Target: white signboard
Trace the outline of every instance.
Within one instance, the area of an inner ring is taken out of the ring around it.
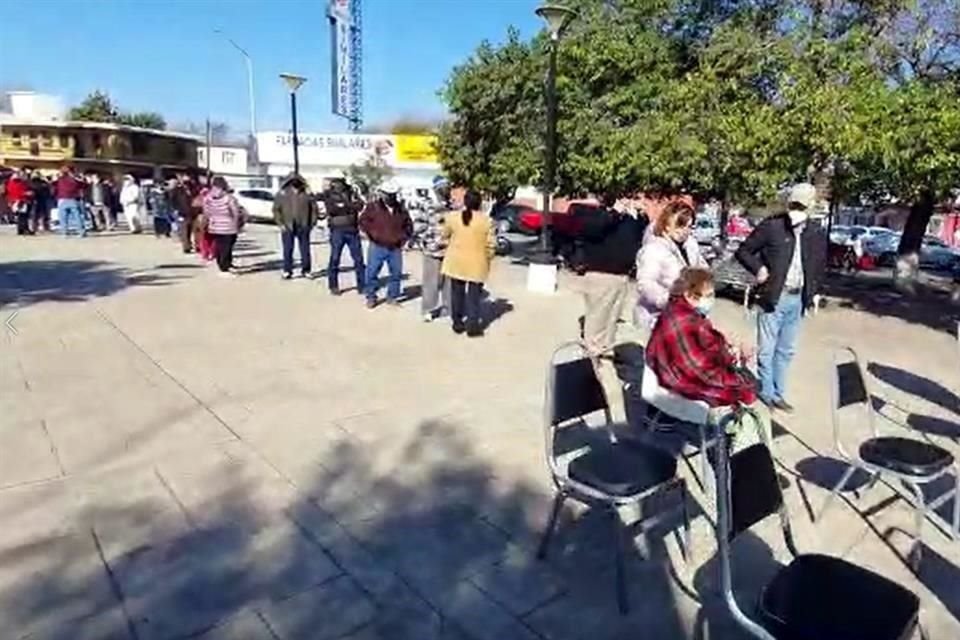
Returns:
[[[350,118],[353,114],[352,42],[351,33],[351,0],[331,0],[328,13],[331,24],[332,70],[331,68],[332,110],[334,114]]]
[[[298,152],[301,165],[347,166],[353,164],[363,164],[373,153],[380,157],[389,165],[396,164],[396,150],[393,136],[385,135],[340,134],[299,134],[298,139]],[[286,132],[262,132],[257,135],[259,162],[293,164],[292,135]]]

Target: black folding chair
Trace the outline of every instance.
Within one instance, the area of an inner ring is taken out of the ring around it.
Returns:
[[[716,530],[722,588],[728,610],[739,625],[754,637],[765,640],[907,640],[919,626],[919,600],[915,594],[885,577],[836,557],[816,554],[797,554],[787,513],[768,443],[761,442],[730,456],[727,446],[718,446],[716,466],[718,526]],[[774,577],[762,590],[755,617],[748,616],[739,607],[732,586],[731,545],[740,534],[774,513],[779,514],[783,535],[793,560],[778,571]],[[743,409],[725,417],[721,423],[724,432],[731,421],[757,417],[750,410]]]
[[[546,381],[544,436],[547,462],[557,491],[548,523],[537,553],[538,559],[544,559],[563,504],[568,497],[590,506],[597,506],[609,511],[614,532],[617,598],[620,612],[625,614],[629,609],[623,559],[624,531],[618,508],[627,505],[636,505],[648,497],[663,490],[675,488],[680,491],[684,533],[684,553],[689,549],[689,515],[687,509],[687,492],[684,480],[676,475],[677,460],[666,451],[633,443],[628,446],[616,442],[606,396],[584,347],[579,343],[568,343],[558,348],[551,357]],[[566,460],[556,445],[558,437],[566,430],[586,426],[585,418],[600,413],[604,416],[604,435],[575,449]],[[557,361],[563,351],[577,349],[579,358]]]
[[[870,486],[884,475],[900,482],[888,485],[913,507],[915,512],[916,542],[913,554],[913,566],[918,568],[921,557],[923,521],[928,518],[952,539],[956,540],[960,526],[960,500],[960,476],[953,455],[945,449],[929,442],[911,438],[881,436],[876,424],[875,413],[866,381],[856,352],[847,346],[834,351],[834,378],[832,386],[832,415],[834,442],[838,453],[851,465],[833,488],[816,518],[820,519],[859,468],[871,477]],[[844,446],[840,434],[840,411],[847,408],[861,408],[873,435],[860,444],[857,456],[851,456]],[[951,470],[954,474],[953,488],[927,503],[922,487],[943,479]],[[952,523],[947,523],[935,511],[950,499],[954,499]],[[848,358],[840,357],[844,352]]]

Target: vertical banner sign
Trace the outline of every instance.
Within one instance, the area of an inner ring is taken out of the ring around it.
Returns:
[[[331,28],[331,57],[332,61],[331,80],[332,112],[336,115],[348,118],[352,117],[352,53],[351,26],[351,0],[330,0],[328,12]]]

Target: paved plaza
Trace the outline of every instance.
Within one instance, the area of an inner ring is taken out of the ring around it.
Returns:
[[[326,640],[476,640],[678,638],[712,640],[744,637],[725,614],[719,594],[708,498],[694,490],[692,555],[684,560],[672,520],[631,530],[636,537],[628,561],[631,614],[617,614],[611,534],[605,518],[569,503],[547,562],[532,557],[552,500],[552,489],[543,455],[542,404],[545,364],[553,347],[575,337],[581,308],[576,278],[564,275],[558,295],[540,298],[524,291],[525,268],[502,259],[495,263],[487,305],[493,320],[483,340],[455,336],[444,323],[424,324],[419,315],[419,256],[407,255],[408,303],[367,311],[354,291],[331,298],[322,279],[280,281],[275,229],[256,225],[242,237],[239,254],[242,276],[226,280],[169,241],[144,236],[16,237],[5,227],[0,235],[0,378],[0,638],[41,640]],[[905,565],[913,512],[883,484],[839,504],[815,525],[808,514],[843,470],[832,447],[829,404],[830,344],[851,344],[865,360],[886,430],[927,438],[960,454],[960,372],[952,309],[920,313],[915,303],[867,289],[836,300],[804,323],[791,379],[797,412],[776,430],[775,454],[792,472],[786,494],[800,548],[848,558],[901,582],[921,595],[923,623],[931,640],[960,638],[960,547],[926,524],[924,557],[917,575]],[[759,587],[787,557],[774,517],[737,542],[735,556],[740,600],[748,611]],[[721,300],[715,314],[723,330],[750,338],[748,319],[735,303]],[[326,265],[327,246],[314,244],[316,264]]]

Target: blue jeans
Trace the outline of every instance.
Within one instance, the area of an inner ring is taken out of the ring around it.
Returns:
[[[803,309],[802,295],[783,293],[773,311],[760,313],[757,320],[758,338],[758,374],[761,396],[765,401],[783,400],[785,395],[787,370],[795,352],[795,344]]]
[[[402,260],[402,252],[400,248],[392,249],[369,242],[368,261],[365,277],[367,286],[366,293],[368,300],[376,300],[379,273],[384,263],[388,266],[389,277],[387,291],[387,299],[392,300],[398,300],[401,294]]]
[[[330,228],[330,244],[331,248],[327,272],[329,290],[334,291],[339,291],[339,273],[342,254],[344,247],[348,247],[356,275],[356,288],[359,293],[365,293],[365,266],[360,235],[356,229],[346,229]]]
[[[58,199],[58,214],[62,232],[64,236],[70,235],[71,223],[71,218],[76,221],[78,234],[82,237],[86,234],[85,223],[83,213],[77,200],[75,199]]]
[[[295,223],[291,229],[285,229],[281,230],[283,273],[292,274],[293,268],[293,252],[295,239],[299,248],[301,267],[301,274],[308,275],[312,270],[312,259],[310,241],[311,228],[308,226],[301,226]]]

